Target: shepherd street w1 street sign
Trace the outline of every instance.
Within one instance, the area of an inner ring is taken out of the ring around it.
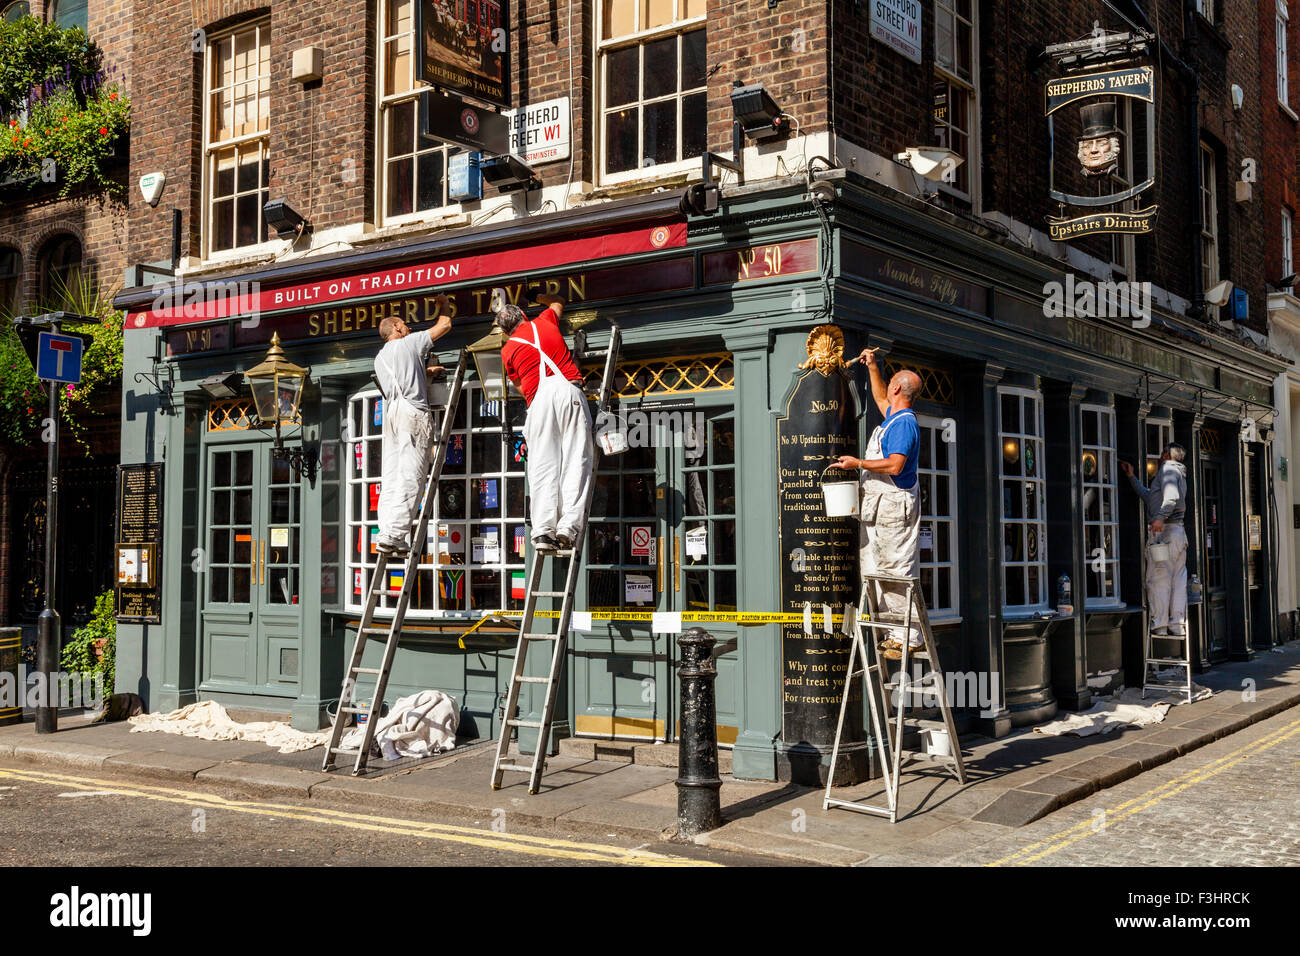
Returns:
[[[37,377],[42,380],[75,384],[79,383],[81,376],[83,342],[80,337],[43,332],[39,334],[37,356]]]

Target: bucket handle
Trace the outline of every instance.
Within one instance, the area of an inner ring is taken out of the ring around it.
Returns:
[[[825,467],[820,475],[820,479],[824,480],[828,471],[832,468],[836,468],[844,474],[844,481],[852,480],[857,481],[857,476],[855,475],[850,479],[850,473],[860,471],[858,468],[848,469],[839,469],[834,462]]]

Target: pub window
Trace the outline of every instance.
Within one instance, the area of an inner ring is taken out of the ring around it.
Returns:
[[[1276,18],[1275,22],[1276,44],[1276,65],[1277,93],[1278,101],[1283,105],[1289,107],[1288,72],[1287,33],[1289,22],[1289,5],[1287,0],[1276,0]]]
[[[946,430],[942,419],[918,415],[920,430],[920,444],[917,470],[921,513],[919,540],[919,566],[922,589],[932,618],[954,616],[959,613],[957,524],[956,443],[943,440]]]
[[[78,27],[85,31],[87,27],[87,0],[52,0],[49,9],[49,20],[65,28]]]
[[[268,199],[270,87],[270,23],[262,22],[212,40],[207,46],[205,75],[204,176],[207,251],[212,255],[266,242],[268,235],[262,211]]]
[[[737,560],[735,423],[734,412],[706,421],[704,435],[696,435],[694,415],[685,415],[684,465],[683,469],[685,517],[683,530],[684,540],[674,546],[681,563],[687,611],[737,611]]]
[[[30,14],[30,4],[27,2],[15,2],[6,5],[0,8],[0,18],[12,22]]]
[[[0,315],[4,315],[15,306],[21,277],[21,256],[16,249],[0,247]]]
[[[502,432],[499,404],[484,401],[478,382],[469,382],[457,407],[436,501],[410,604],[411,617],[432,617],[445,612],[522,608],[524,595],[525,493],[521,427]],[[377,561],[378,501],[380,492],[383,401],[377,390],[368,390],[351,397],[349,413],[350,460],[347,464],[347,608],[361,611]],[[402,582],[402,564],[388,564],[389,588],[398,590]],[[394,608],[397,597],[381,594],[377,607]]]
[[[974,0],[935,0],[935,70],[933,112],[935,137],[939,145],[949,147],[965,161],[955,169],[953,182],[943,182],[942,187],[969,201],[972,197],[972,165],[975,155],[978,79],[975,45],[977,33],[977,14]]]
[[[1220,512],[1222,494],[1221,479],[1222,472],[1218,466],[1207,463],[1202,470],[1203,496],[1205,512],[1206,544],[1206,574],[1205,587],[1211,590],[1221,590],[1225,585],[1224,550],[1225,542],[1223,525]]]
[[[381,28],[381,55],[379,59],[379,155],[381,219],[391,224],[407,217],[414,221],[422,212],[447,206],[448,159],[461,150],[442,141],[422,135],[419,105],[422,87],[416,85],[415,0],[382,0],[380,6]],[[462,20],[476,11],[474,0],[469,0],[469,11],[464,10],[466,0],[459,0],[456,9]]]
[[[1173,441],[1173,428],[1172,421],[1167,418],[1148,418],[1145,423],[1146,438],[1145,483],[1149,486],[1155,479],[1160,467],[1160,459],[1166,446]]]
[[[641,169],[674,165],[702,155],[707,145],[705,0],[604,0],[600,4],[597,40],[601,155],[601,177],[606,181],[636,177]]]
[[[1119,559],[1116,469],[1115,420],[1114,410],[1110,406],[1083,405],[1081,409],[1082,429],[1083,515],[1087,570],[1085,574],[1087,606],[1119,603],[1118,576]]]
[[[1043,412],[1041,395],[1035,390],[1005,387],[999,390],[1000,479],[1002,488],[1003,580],[1003,605],[1007,608],[1026,608],[1045,607],[1047,602],[1046,557],[1045,489],[1043,450]]]
[[[50,307],[70,308],[78,297],[82,270],[82,245],[75,236],[64,234],[50,239],[42,248],[38,258],[41,303]]]
[[[1202,252],[1203,286],[1206,290],[1219,282],[1219,272],[1217,194],[1217,170],[1215,153],[1207,143],[1201,142],[1200,192],[1202,219]],[[1218,316],[1218,307],[1206,305],[1207,313],[1212,320]]]
[[[1283,208],[1281,212],[1282,275],[1283,279],[1294,274],[1293,229],[1293,216],[1290,210]]]
[[[1207,20],[1213,24],[1216,20],[1216,0],[1196,0],[1196,11]]]
[[[587,561],[588,606],[594,609],[647,608],[654,603],[656,567],[649,558],[632,554],[633,529],[639,526],[657,529],[656,498],[655,448],[646,444],[631,448],[622,454],[599,457],[588,530]]]

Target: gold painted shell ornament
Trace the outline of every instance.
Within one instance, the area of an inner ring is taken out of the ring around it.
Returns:
[[[843,358],[844,338],[842,331],[834,324],[825,324],[814,328],[810,333],[806,342],[807,360],[799,365],[800,369],[814,368],[824,376],[828,375],[833,371],[844,366]]]

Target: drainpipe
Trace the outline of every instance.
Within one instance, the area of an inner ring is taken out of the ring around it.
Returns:
[[[1202,261],[1204,244],[1202,234],[1204,223],[1200,201],[1201,181],[1200,137],[1199,132],[1199,74],[1189,63],[1194,61],[1198,45],[1199,26],[1196,21],[1196,0],[1184,0],[1184,35],[1183,56],[1179,57],[1158,34],[1142,7],[1134,1],[1133,7],[1149,32],[1156,34],[1162,55],[1175,69],[1185,87],[1187,100],[1185,117],[1190,133],[1190,159],[1196,182],[1191,224],[1192,238],[1191,273],[1193,288],[1188,317],[1205,322],[1205,287]]]

